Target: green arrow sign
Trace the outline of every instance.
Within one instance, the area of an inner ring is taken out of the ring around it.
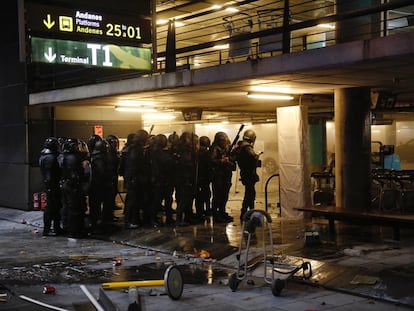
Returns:
[[[103,44],[54,39],[48,39],[33,37],[31,39],[31,58],[32,62],[36,62],[56,64],[79,65],[138,70],[151,71],[151,49],[126,46],[121,46],[110,44]]]

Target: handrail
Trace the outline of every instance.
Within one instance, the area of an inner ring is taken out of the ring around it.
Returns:
[[[267,188],[268,190],[268,185],[271,179],[275,178],[273,177],[278,177],[280,176],[279,173],[276,173],[268,177],[265,184],[265,211],[268,212],[268,193]],[[283,216],[282,215],[281,210],[281,206],[280,189],[280,177],[279,179],[278,186],[279,198],[278,207],[280,208],[279,211],[279,217]]]

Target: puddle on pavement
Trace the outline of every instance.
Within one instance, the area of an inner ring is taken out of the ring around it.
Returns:
[[[401,266],[397,268],[392,269],[388,269],[381,271],[380,276],[382,283],[386,285],[385,291],[386,295],[390,296],[397,299],[408,297],[412,299],[414,284],[414,264],[405,266]]]

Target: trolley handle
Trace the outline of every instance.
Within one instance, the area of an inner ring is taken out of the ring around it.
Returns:
[[[253,209],[255,210],[250,210],[243,215],[243,221],[246,222],[248,221],[253,217],[251,216],[256,217],[260,215],[261,216],[265,217],[267,222],[270,223],[272,223],[272,220],[270,215],[266,212],[262,210]],[[259,215],[252,215],[254,214],[259,214]]]

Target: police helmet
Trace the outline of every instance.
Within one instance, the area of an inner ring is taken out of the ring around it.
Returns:
[[[109,144],[114,150],[118,150],[119,148],[119,138],[115,135],[111,134],[106,137],[106,140]]]
[[[100,140],[96,142],[94,147],[93,154],[99,154],[97,153],[106,154],[108,151],[109,145],[107,141],[104,140]]]
[[[200,147],[204,147],[206,148],[210,146],[211,142],[209,138],[210,137],[205,136],[201,136],[199,139],[199,141]]]
[[[256,135],[254,131],[250,129],[249,129],[245,131],[243,135],[243,140],[247,141],[251,143],[254,143],[256,139]]]
[[[156,135],[155,139],[155,143],[158,148],[162,149],[166,147],[167,145],[167,137],[163,134],[160,134]]]
[[[74,138],[67,138],[63,144],[63,152],[66,153],[75,153],[79,152],[79,147],[80,143],[78,139]]]
[[[57,152],[59,149],[59,143],[57,138],[53,137],[50,137],[46,139],[44,143],[44,148],[51,150],[53,152]]]
[[[144,146],[147,142],[149,134],[148,133],[146,130],[141,129],[136,132],[133,139],[133,142],[138,145]]]
[[[89,139],[87,145],[88,145],[88,149],[91,151],[95,150],[94,149],[95,144],[97,141],[101,141],[102,140],[101,136],[97,135],[98,134],[93,134]]]
[[[228,135],[224,132],[218,132],[215,134],[214,141],[216,143],[227,143],[229,140]]]
[[[177,145],[178,141],[179,141],[179,137],[177,133],[175,132],[174,132],[168,136],[168,143],[170,146],[174,146]]]

